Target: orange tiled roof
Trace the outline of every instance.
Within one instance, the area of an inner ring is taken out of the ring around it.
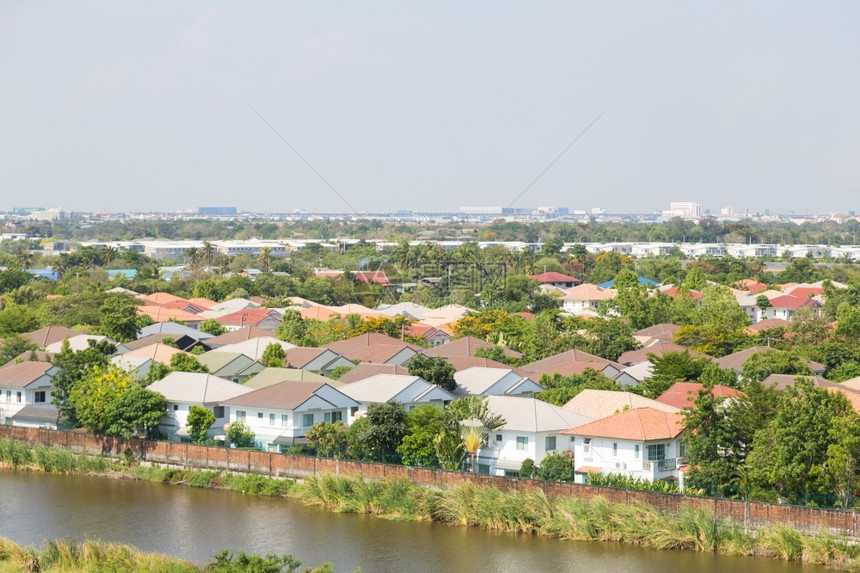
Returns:
[[[562,434],[570,435],[599,437],[646,441],[676,438],[684,429],[684,416],[680,414],[661,412],[652,408],[645,407],[630,409],[615,415],[562,431]]]

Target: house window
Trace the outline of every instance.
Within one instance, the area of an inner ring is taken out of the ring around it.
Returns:
[[[548,451],[552,451],[556,450],[556,437],[554,436],[547,436],[545,439],[545,450]]]
[[[276,422],[276,414],[272,413],[270,413],[269,416],[269,426],[275,426]]]
[[[496,436],[495,438],[497,442],[501,442],[503,439],[503,438],[502,434],[496,434]]]
[[[7,402],[11,402],[11,392],[12,391],[8,390],[6,392],[6,400]]]
[[[305,427],[310,427],[314,425],[314,414],[304,414],[302,418],[302,426]]]
[[[34,399],[35,403],[45,403],[46,401],[46,391],[36,391]]]
[[[225,415],[225,410],[223,406],[217,406],[213,408],[213,414],[214,414],[216,418],[223,418]]]
[[[517,436],[516,441],[516,450],[527,450],[529,441],[528,437]]]
[[[682,443],[681,442],[679,449],[679,457],[686,457],[686,448],[687,448],[686,444]]]
[[[489,475],[490,471],[490,466],[487,464],[478,464],[478,474]]]
[[[21,403],[22,401],[22,392],[17,392],[16,395],[16,402]]]
[[[613,443],[612,446],[612,453],[613,457],[617,457],[618,455],[618,445],[617,443]]]
[[[244,423],[246,419],[246,411],[238,410],[236,412],[236,421],[240,423]]]
[[[591,438],[584,438],[583,445],[583,449],[584,453],[589,454],[590,450]]]
[[[262,419],[264,418],[264,414],[262,412],[258,412],[258,419]]]
[[[659,461],[665,459],[665,444],[656,444],[654,445],[648,445],[647,448],[648,461]]]
[[[634,458],[638,460],[639,458],[640,460],[640,450],[641,448],[639,444],[636,444],[634,447]]]
[[[358,412],[358,407],[351,407],[350,410],[350,415],[353,416]]]
[[[281,417],[281,425],[282,427],[286,427],[288,424],[288,415],[284,414],[282,414]]]
[[[331,423],[343,420],[343,416],[341,411],[336,411],[334,412],[328,412],[324,414],[324,421]]]
[[[173,406],[173,410],[178,412],[179,408],[178,404],[174,404]]]

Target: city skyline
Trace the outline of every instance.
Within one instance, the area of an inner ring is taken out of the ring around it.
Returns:
[[[403,6],[375,3],[256,4],[250,7],[221,2],[122,4],[87,2],[74,5],[13,2],[0,6],[0,101],[8,112],[0,118],[0,170],[5,206],[42,206],[89,212],[161,212],[193,210],[202,205],[234,205],[243,213],[453,211],[464,205],[567,206],[571,211],[601,208],[611,213],[651,213],[677,201],[695,201],[715,215],[727,206],[738,212],[843,213],[854,210],[860,178],[860,113],[854,104],[860,92],[860,41],[853,29],[860,7],[849,2],[692,5],[680,2],[519,5],[488,3]]]

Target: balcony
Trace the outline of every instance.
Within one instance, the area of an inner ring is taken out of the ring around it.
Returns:
[[[674,470],[678,467],[676,458],[672,458],[668,459],[665,459],[653,461],[643,461],[643,470],[648,471],[652,471],[652,464],[656,464],[656,471],[659,472],[670,471]]]

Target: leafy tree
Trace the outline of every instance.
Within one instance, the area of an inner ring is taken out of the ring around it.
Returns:
[[[199,329],[202,332],[210,334],[214,336],[218,336],[227,332],[227,329],[220,323],[214,319],[210,318],[205,320],[200,324]]]
[[[159,423],[165,412],[167,403],[165,397],[158,393],[147,389],[137,384],[133,384],[117,398],[109,403],[105,413],[108,424],[104,432],[109,435],[116,435],[128,438],[140,435],[150,438],[158,434]]]
[[[351,370],[354,367],[345,365],[341,365],[334,368],[329,375],[330,380],[338,380],[342,376]]]
[[[136,339],[138,334],[137,311],[137,302],[133,297],[123,294],[110,294],[104,300],[99,310],[100,314],[99,330],[102,334],[120,342],[126,342]]]
[[[522,463],[519,473],[520,478],[532,479],[536,476],[537,470],[533,460],[530,458],[526,458]]]
[[[773,348],[752,354],[743,365],[743,378],[747,381],[754,380],[760,382],[764,381],[770,374],[790,374],[812,376],[813,372],[806,361],[795,353],[782,351]]]
[[[30,307],[8,303],[0,312],[0,335],[5,337],[34,330],[39,327],[39,322],[36,314]]]
[[[834,420],[829,431],[829,436],[832,441],[829,445],[827,451],[827,460],[824,466],[824,482],[826,487],[837,494],[841,507],[850,508],[857,491],[860,475],[860,417],[856,412],[850,411]]]
[[[724,356],[743,346],[748,338],[744,331],[749,322],[747,315],[738,304],[733,294],[725,287],[710,285],[704,289],[704,295],[699,301],[699,311],[695,314],[693,323],[682,327],[674,334],[675,342],[711,356]]]
[[[391,401],[384,403],[375,403],[370,405],[364,417],[368,420],[366,432],[363,437],[363,441],[371,451],[378,452],[380,461],[386,461],[389,454],[397,449],[407,431],[407,418],[406,411],[400,403]]]
[[[588,368],[581,374],[575,374],[565,378],[556,372],[551,376],[544,374],[539,383],[547,389],[535,394],[535,398],[558,406],[562,406],[585,389],[608,390],[621,390],[620,386],[615,382],[596,370]]]
[[[469,454],[472,459],[473,472],[477,451],[485,441],[488,435],[506,423],[503,417],[489,410],[486,398],[479,396],[469,396],[454,400],[447,405],[443,417],[443,428],[437,440],[437,455],[442,463],[443,456],[447,458],[443,463],[449,463],[458,450],[451,447],[451,437],[459,437],[462,447],[460,451]],[[444,450],[439,453],[439,446],[445,446]]]
[[[240,422],[232,422],[227,428],[226,435],[225,435],[227,442],[236,448],[251,448],[256,446],[255,435],[246,425]]]
[[[173,337],[168,336],[164,336],[166,337],[161,338],[160,343],[166,346],[167,346],[178,349],[178,345],[176,341]]]
[[[487,348],[478,348],[475,352],[475,357],[484,358],[505,364],[509,364],[509,358],[504,352],[503,347],[497,345]]]
[[[305,435],[318,456],[333,458],[341,458],[346,452],[348,447],[347,426],[341,421],[334,422],[325,422],[317,423],[308,430]]]
[[[434,441],[442,429],[443,412],[431,404],[426,404],[417,407],[407,413],[407,431],[396,451],[401,455],[403,463],[407,465],[420,465],[428,467],[435,467],[439,465],[439,461]]]
[[[456,383],[454,378],[455,368],[443,358],[439,357],[429,357],[422,354],[417,354],[407,364],[408,371],[411,376],[418,376],[449,391],[456,389]]]
[[[268,344],[264,350],[261,361],[266,367],[282,367],[286,358],[286,353],[281,345],[273,342]]]
[[[278,339],[301,346],[307,345],[309,336],[307,324],[298,312],[294,310],[286,310],[283,314],[281,323],[278,326],[276,332]]]
[[[106,368],[110,363],[109,356],[115,352],[115,346],[108,344],[92,344],[86,349],[79,351],[72,350],[68,341],[64,339],[59,353],[54,356],[52,364],[59,367],[52,380],[54,388],[52,392],[52,402],[57,408],[61,417],[66,418],[68,424],[73,427],[78,425],[75,406],[70,400],[70,395],[74,387],[95,368]]]
[[[610,318],[602,320],[589,321],[589,328],[586,333],[574,336],[574,347],[608,360],[615,361],[625,352],[639,348],[640,344],[634,337],[631,325],[625,320],[617,318]]]
[[[31,340],[17,334],[13,334],[5,338],[0,346],[0,366],[9,362],[24,353],[38,348]]]
[[[763,314],[771,305],[770,300],[765,294],[761,294],[756,297],[756,305],[761,311]]]
[[[465,452],[462,441],[459,435],[443,429],[434,439],[434,448],[441,467],[446,470],[453,471],[461,469],[461,465],[464,457]]]
[[[653,365],[651,376],[643,380],[637,388],[644,396],[652,398],[658,397],[676,382],[691,381],[697,381],[702,375],[705,369],[712,361],[706,357],[696,357],[686,350],[682,352],[667,352],[660,356],[647,352],[648,361]]]
[[[208,430],[216,420],[214,413],[207,408],[194,404],[190,407],[186,425],[188,427],[190,436],[194,443],[203,443],[206,439]]]
[[[574,482],[576,464],[573,457],[560,452],[553,452],[544,457],[538,469],[538,477],[543,480],[561,481]]]
[[[198,359],[192,355],[184,352],[180,352],[173,355],[170,360],[170,367],[173,371],[184,372],[205,373],[209,373],[208,367],[201,363],[200,363]]]

